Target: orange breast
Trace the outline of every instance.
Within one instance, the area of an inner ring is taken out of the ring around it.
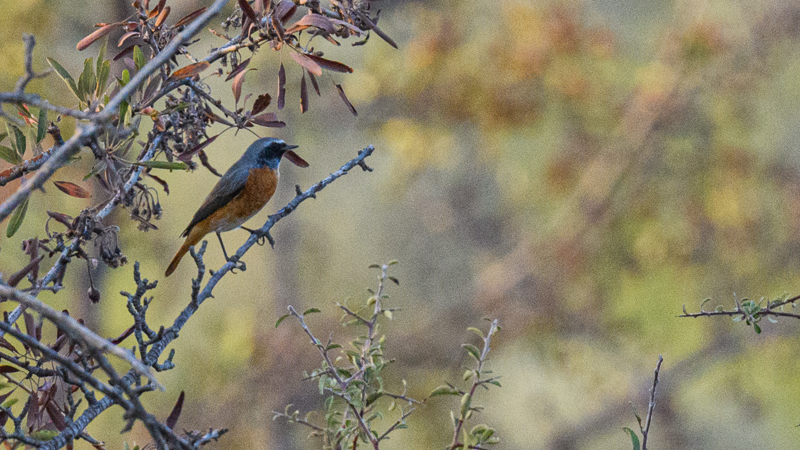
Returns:
[[[210,231],[222,232],[232,230],[240,226],[261,210],[275,193],[278,181],[278,172],[268,168],[250,170],[247,182],[243,190],[227,205],[214,212],[209,218]]]

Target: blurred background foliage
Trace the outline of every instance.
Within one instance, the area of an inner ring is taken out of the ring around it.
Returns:
[[[658,353],[665,357],[650,444],[660,448],[795,448],[799,439],[800,408],[797,322],[764,323],[761,336],[728,320],[678,319],[683,303],[693,312],[704,298],[729,305],[737,298],[772,298],[797,289],[800,242],[800,108],[800,4],[791,0],[743,1],[568,0],[433,1],[382,1],[381,27],[400,44],[399,52],[374,36],[365,48],[326,49],[328,55],[357,69],[350,75],[335,74],[360,114],[352,118],[325,76],[322,97],[311,97],[311,111],[299,115],[299,68],[288,64],[287,126],[274,135],[301,146],[299,153],[313,165],[306,171],[285,164],[279,194],[249,225],[258,226],[293,195],[292,185],[309,186],[371,143],[379,149],[369,163],[376,172],[346,177],[278,224],[275,249],[259,248],[247,254],[248,271],[226,279],[175,344],[177,369],[160,375],[169,392],[147,396],[148,406],[166,418],[180,389],[188,394],[179,426],[193,430],[209,426],[231,428],[218,448],[319,449],[303,429],[270,420],[272,412],[292,403],[303,412],[321,405],[314,382],[301,382],[302,371],[318,366],[315,351],[295,325],[271,326],[288,306],[323,309],[308,322],[321,335],[343,335],[332,302],[360,296],[375,283],[366,265],[398,258],[400,286],[391,288],[392,305],[403,308],[386,327],[395,388],[408,379],[412,397],[421,398],[446,379],[457,380],[468,361],[459,344],[474,337],[465,328],[497,316],[503,329],[494,342],[489,367],[502,377],[503,387],[477,399],[507,449],[627,448],[630,442],[620,428],[636,424],[629,403],[643,413]],[[35,67],[46,68],[45,56],[53,56],[74,74],[97,48],[78,53],[74,45],[98,23],[122,19],[131,12],[126,0],[96,3],[0,0],[0,87],[10,91],[21,71],[22,31],[37,35]],[[143,276],[157,279],[180,243],[178,236],[216,179],[202,170],[167,174],[172,193],[159,195],[165,211],[158,230],[142,233],[121,209],[108,219],[122,228],[120,246],[130,261],[141,260]],[[130,320],[118,291],[132,288],[131,264],[116,270],[100,265],[93,277],[104,298],[95,306],[87,299],[88,278],[72,265],[73,284],[62,295],[41,297],[80,316],[107,336],[117,336]],[[386,448],[442,448],[449,443],[451,399],[437,397],[410,417],[409,430],[395,433]],[[0,267],[16,267],[23,237],[43,234],[46,209],[74,214],[91,202],[69,198],[51,187],[36,195],[20,233],[1,242]],[[161,281],[149,316],[156,323],[170,321],[188,300],[191,263],[185,261],[173,278]],[[275,92],[280,54],[263,51],[252,61],[245,93]],[[226,134],[206,150],[214,166],[224,171],[253,139],[248,133]],[[147,442],[143,428],[118,437],[123,422],[111,411],[89,429],[118,449],[122,440]],[[60,80],[52,76],[30,88],[68,106],[74,100]],[[77,181],[89,170],[89,157],[57,173],[54,179]],[[206,3],[185,0],[173,3],[175,19]],[[210,78],[212,89],[232,105],[229,85]],[[216,242],[210,242],[209,267],[223,262]],[[230,249],[245,239],[244,231],[225,234]],[[221,44],[205,33],[203,45]],[[61,130],[69,136],[72,124],[66,119]],[[17,186],[0,189],[2,199]]]

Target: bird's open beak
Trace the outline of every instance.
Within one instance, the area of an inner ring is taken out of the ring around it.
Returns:
[[[288,160],[294,164],[300,167],[309,167],[309,163],[307,162],[294,152],[291,150],[299,147],[296,145],[288,145],[288,143],[285,147],[286,150],[283,156]]]

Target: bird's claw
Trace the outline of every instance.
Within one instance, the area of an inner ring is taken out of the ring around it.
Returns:
[[[246,265],[244,261],[238,261],[231,259],[227,261],[233,263],[233,267],[229,271],[233,274],[235,274],[237,269],[242,271],[242,272],[246,271]]]

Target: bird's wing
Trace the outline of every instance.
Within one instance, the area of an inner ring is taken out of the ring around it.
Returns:
[[[181,236],[187,236],[193,227],[200,222],[210,216],[219,209],[231,201],[244,189],[249,173],[246,168],[232,167],[229,171],[225,173],[206,198]]]

